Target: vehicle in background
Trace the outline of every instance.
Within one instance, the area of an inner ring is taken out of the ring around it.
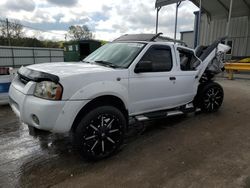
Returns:
[[[8,94],[10,85],[13,77],[12,74],[13,69],[8,67],[0,67],[0,105],[7,104],[8,104]]]

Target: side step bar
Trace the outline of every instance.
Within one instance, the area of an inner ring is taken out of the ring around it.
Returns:
[[[138,121],[144,121],[152,119],[156,119],[168,117],[178,115],[184,114],[185,113],[179,110],[173,110],[175,111],[161,112],[150,113],[148,114],[135,116],[135,119]]]
[[[167,112],[167,117],[178,115],[184,114],[184,112],[176,110],[177,111],[171,111]]]
[[[140,116],[135,116],[135,119],[138,121],[144,121],[149,120],[149,118],[143,115],[138,115]]]
[[[200,110],[199,108],[195,108],[192,103],[188,103],[190,104],[187,104],[178,108],[172,109],[161,111],[153,112],[140,115],[133,117],[134,120],[139,121],[145,121],[149,120],[156,119],[164,118],[172,116],[180,115],[193,112],[199,112]]]

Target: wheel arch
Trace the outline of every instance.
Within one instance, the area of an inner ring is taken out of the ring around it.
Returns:
[[[86,113],[91,110],[97,106],[101,106],[108,105],[113,106],[119,109],[124,115],[128,123],[128,110],[123,100],[118,97],[114,95],[102,95],[104,96],[99,96],[95,98],[90,101],[85,105],[84,105],[78,113],[76,117],[73,122],[71,129],[73,132],[76,130],[77,126],[81,120],[85,113]]]
[[[222,92],[223,97],[222,98],[223,101],[224,95],[223,87],[218,83],[214,81],[211,80],[206,82],[200,83],[200,85],[198,87],[197,93],[195,97],[193,103],[194,101],[194,106],[200,108],[201,108],[201,104],[202,96],[204,92],[204,90],[205,90],[210,87],[212,86],[216,86],[220,88]]]

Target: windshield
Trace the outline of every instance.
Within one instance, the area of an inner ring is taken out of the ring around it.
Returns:
[[[130,65],[137,55],[138,55],[145,45],[144,43],[134,43],[130,42],[132,43],[110,43],[106,44],[95,51],[88,56],[83,60],[85,62],[102,64],[103,65],[110,66],[116,68],[116,67],[121,68],[126,68]]]

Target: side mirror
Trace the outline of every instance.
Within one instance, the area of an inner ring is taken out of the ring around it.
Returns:
[[[152,70],[152,62],[150,61],[139,61],[139,62],[136,66],[134,72],[136,73],[147,72],[151,72]]]

